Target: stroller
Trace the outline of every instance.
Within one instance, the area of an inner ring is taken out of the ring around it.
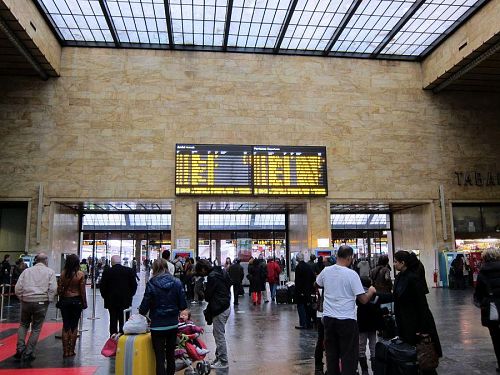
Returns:
[[[206,344],[199,338],[200,334],[199,333],[189,334],[178,333],[177,338],[177,347],[175,351],[176,365],[176,372],[185,369],[184,375],[192,375],[197,374],[201,375],[210,374],[211,368],[210,363],[204,360],[206,355],[207,354],[199,354],[196,348],[206,349]],[[196,363],[195,368],[192,366]]]

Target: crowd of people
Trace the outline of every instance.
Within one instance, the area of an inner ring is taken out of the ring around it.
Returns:
[[[295,256],[295,283],[294,296],[299,318],[297,329],[310,329],[316,326],[318,333],[315,354],[315,374],[358,374],[358,365],[362,375],[369,374],[369,361],[374,368],[375,344],[378,340],[396,335],[404,342],[417,347],[421,340],[431,341],[435,356],[442,357],[442,350],[434,319],[426,299],[428,291],[423,265],[414,253],[398,250],[394,255],[395,278],[390,277],[392,270],[387,256],[381,256],[373,269],[360,261],[354,263],[354,252],[350,246],[340,246],[335,258],[311,257],[306,264],[302,252]],[[167,249],[152,265],[152,276],[147,282],[139,313],[149,316],[152,342],[156,358],[157,375],[175,374],[174,350],[179,327],[193,326],[188,309],[188,301],[197,303],[202,299],[208,303],[204,312],[206,324],[212,324],[216,348],[212,368],[227,368],[229,364],[225,328],[231,312],[231,286],[233,290],[233,303],[238,306],[245,274],[238,258],[233,261],[228,258],[223,266],[205,259],[188,259],[183,262],[170,260],[170,253]],[[68,255],[58,281],[48,265],[48,258],[43,252],[35,257],[35,266],[20,271],[14,291],[21,302],[20,324],[15,358],[30,361],[35,360],[35,348],[49,304],[57,296],[63,320],[62,341],[64,359],[74,357],[77,329],[82,310],[87,308],[85,273],[77,254]],[[132,299],[137,290],[137,274],[139,267],[124,267],[119,256],[113,256],[100,281],[100,291],[109,314],[109,334],[123,333],[124,318],[123,312],[132,305]],[[479,274],[473,300],[481,310],[481,322],[489,331],[500,368],[500,249],[491,249],[483,252],[484,264]],[[276,291],[283,269],[279,259],[250,258],[247,275],[252,304],[256,305],[275,300]],[[387,333],[387,317],[394,314],[396,332]],[[420,370],[421,375],[436,374],[436,368]],[[2,265],[2,276],[10,261],[6,256]],[[207,353],[206,348],[198,347],[199,352]],[[197,285],[201,279],[203,286],[197,291]],[[382,307],[389,303],[393,310]],[[31,324],[30,338],[26,339]],[[326,373],[323,365],[326,357]]]

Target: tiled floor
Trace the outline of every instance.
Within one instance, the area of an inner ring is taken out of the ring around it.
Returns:
[[[294,329],[298,319],[295,305],[277,305],[269,303],[261,306],[254,306],[249,303],[249,298],[246,296],[240,300],[239,308],[233,310],[226,328],[230,363],[229,370],[212,371],[212,373],[245,375],[264,374],[312,374],[314,369],[313,355],[317,332],[308,330],[299,331]],[[487,330],[480,325],[479,311],[472,305],[472,291],[454,291],[439,289],[432,289],[428,297],[430,305],[435,317],[444,352],[438,371],[439,375],[495,374],[495,359],[490,339]],[[12,301],[13,307],[5,308],[4,315],[8,320],[0,324],[0,351],[0,374],[47,374],[56,375],[62,372],[56,368],[81,367],[80,371],[64,372],[73,375],[82,374],[89,375],[93,373],[102,375],[114,373],[114,361],[101,356],[100,351],[108,336],[107,329],[108,316],[101,298],[97,293],[96,304],[96,320],[87,319],[92,316],[92,307],[84,312],[83,329],[77,348],[77,355],[75,359],[63,360],[61,353],[61,342],[52,335],[39,342],[37,350],[37,358],[31,365],[31,371],[12,358],[13,352],[7,342],[16,332],[15,325],[4,325],[8,323],[15,323],[18,318],[18,304]],[[192,305],[193,319],[203,326],[202,305]],[[215,350],[211,326],[207,326],[204,338],[210,350]],[[55,324],[55,310],[52,305],[47,315],[47,323]],[[142,294],[143,284],[135,297],[133,306],[138,307]],[[92,293],[89,288],[89,301],[91,306]]]

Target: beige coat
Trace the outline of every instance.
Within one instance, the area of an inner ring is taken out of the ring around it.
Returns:
[[[36,265],[23,271],[21,274],[15,287],[15,293],[21,301],[28,302],[38,302],[51,301],[53,300],[57,290],[57,282],[55,272],[42,263],[37,263]]]

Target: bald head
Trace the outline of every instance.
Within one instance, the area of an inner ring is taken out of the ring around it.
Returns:
[[[48,257],[45,253],[41,252],[37,254],[35,259],[36,261],[36,263],[42,263],[48,266]]]
[[[119,255],[113,255],[111,258],[111,265],[113,266],[117,264],[121,264],[121,259]]]

